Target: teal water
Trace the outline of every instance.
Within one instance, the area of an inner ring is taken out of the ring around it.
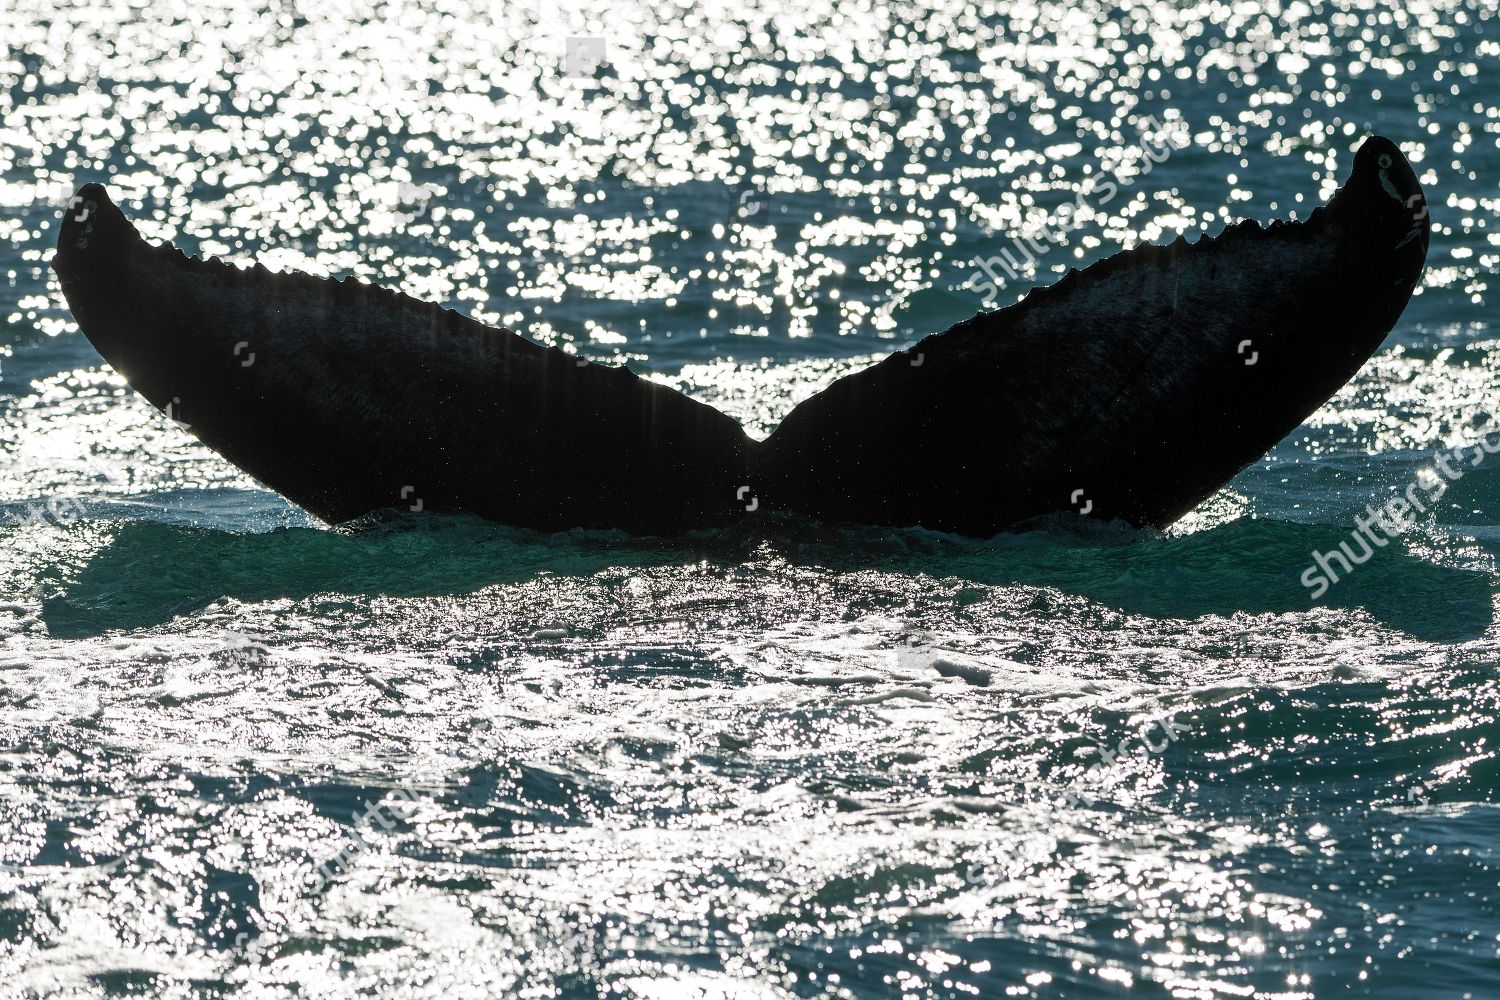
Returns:
[[[1500,354],[1489,284],[1500,258],[1500,40],[1493,3],[1071,6],[992,3],[505,4],[56,4],[23,0],[0,8],[0,910],[0,993],[28,996],[747,997],[1488,997],[1500,992],[1500,628],[1500,458],[1472,467],[1402,536],[1313,600],[1302,573],[1348,538],[1358,516],[1418,481],[1437,449],[1473,445],[1500,414]],[[334,532],[242,476],[134,396],[80,337],[47,270],[56,218],[77,184],[102,178],[146,232],[199,252],[379,281],[609,363],[628,363],[733,413],[760,435],[826,382],[973,312],[975,266],[1102,177],[1123,190],[999,293],[1000,303],[1125,246],[1311,211],[1345,175],[1354,147],[1372,130],[1403,143],[1430,195],[1434,238],[1424,285],[1376,358],[1304,426],[1170,532],[1142,532],[1066,518],[988,540],[770,518],[755,529],[662,540],[596,532],[543,535],[462,518],[399,518]],[[1185,143],[1147,173],[1141,149],[1158,127]]]

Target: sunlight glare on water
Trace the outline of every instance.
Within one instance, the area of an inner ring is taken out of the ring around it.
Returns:
[[[1065,3],[849,2],[647,3],[39,3],[0,8],[0,442],[0,974],[26,995],[844,997],[1473,995],[1492,993],[1500,934],[1495,826],[1500,465],[1473,468],[1424,522],[1314,603],[1298,579],[1312,552],[1334,548],[1368,505],[1407,487],[1438,449],[1470,442],[1500,411],[1489,283],[1500,261],[1500,50],[1493,3]],[[135,395],[79,334],[47,267],[61,211],[79,184],[101,179],[144,232],[198,254],[381,283],[607,363],[624,363],[728,411],[759,437],[819,388],[980,308],[977,258],[994,254],[1108,177],[1122,192],[1106,206],[1085,198],[1067,239],[996,291],[996,304],[1138,242],[1210,235],[1237,218],[1305,218],[1346,176],[1353,149],[1372,131],[1401,142],[1430,197],[1434,237],[1423,285],[1381,351],[1335,399],[1202,509],[1165,534],[1062,522],[978,542],[924,532],[798,524],[661,541],[594,531],[541,535],[453,516],[330,531],[217,457]],[[1164,163],[1143,154],[1158,132],[1183,139]]]

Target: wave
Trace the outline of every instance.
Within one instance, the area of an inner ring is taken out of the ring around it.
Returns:
[[[39,567],[38,578],[45,598],[42,617],[55,637],[83,637],[157,625],[225,598],[253,602],[328,594],[398,597],[453,595],[548,577],[588,578],[604,571],[705,564],[730,572],[753,559],[795,585],[798,569],[815,568],[835,574],[888,573],[958,580],[984,587],[1053,589],[1127,614],[1165,620],[1309,612],[1316,607],[1364,610],[1384,625],[1428,642],[1461,642],[1483,635],[1494,621],[1495,587],[1491,574],[1431,557],[1438,539],[1420,532],[1398,539],[1352,571],[1315,603],[1301,578],[1315,551],[1331,552],[1348,539],[1348,527],[1245,518],[1179,537],[1057,518],[1028,530],[977,541],[916,529],[826,526],[795,518],[768,518],[758,531],[721,529],[670,539],[631,537],[615,531],[531,532],[460,516],[397,516],[336,531],[294,526],[251,534],[143,520],[113,522],[108,541],[76,564],[65,557]],[[98,531],[98,523],[87,522],[64,530]]]

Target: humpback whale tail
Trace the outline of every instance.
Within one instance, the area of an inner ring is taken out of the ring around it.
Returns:
[[[735,421],[705,404],[628,371],[594,364],[379,286],[190,258],[171,246],[143,240],[99,184],[81,189],[63,219],[54,267],[78,324],[101,354],[136,390],[227,459],[323,520],[336,523],[385,507],[457,511],[541,529],[615,527],[644,532],[719,524],[739,483],[750,440]]]
[[[1034,516],[1067,509],[1142,525],[1166,525],[1197,505],[1285,436],[1355,374],[1399,318],[1422,272],[1428,243],[1427,210],[1417,178],[1395,144],[1375,136],[1360,147],[1348,183],[1304,223],[1240,223],[1211,238],[1138,247],[1083,269],[1005,309],[982,314],[839,381],[797,407],[765,442],[754,441],[723,413],[621,368],[602,367],[378,286],[200,260],[143,239],[98,184],[82,188],[63,217],[53,266],[82,332],[132,386],[230,461],[314,514],[333,523],[390,506],[459,511],[536,528],[607,527],[657,534],[731,522],[750,510],[787,509],[820,517],[988,535]]]
[[[792,411],[768,442],[776,475],[769,502],[862,521],[925,525],[978,535],[1038,515],[1071,509],[1141,525],[1166,526],[1206,499],[1290,432],[1355,374],[1395,324],[1421,275],[1429,237],[1425,204],[1415,175],[1395,144],[1377,136],[1362,144],[1348,184],[1304,223],[1242,221],[1213,238],[1138,247],[1070,274],[1006,309],[983,313],[837,383]]]

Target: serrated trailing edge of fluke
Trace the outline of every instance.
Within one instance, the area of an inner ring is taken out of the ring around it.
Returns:
[[[371,282],[354,275],[322,277],[305,271],[270,269],[258,260],[243,264],[214,255],[191,255],[168,239],[156,240],[145,237],[113,201],[102,184],[97,186],[119,217],[115,225],[127,251],[132,245],[156,261],[208,280],[219,280],[232,287],[263,284],[283,292],[325,294],[330,286],[341,296],[362,295],[371,303],[392,304],[410,311],[428,314],[435,310],[449,322],[457,321],[457,327],[520,337],[507,328],[488,325],[442,304],[422,300],[400,290]],[[572,358],[558,347],[526,340],[538,347]],[[60,230],[58,254],[82,252],[62,246],[64,233]]]
[[[1325,220],[1328,204],[1314,209],[1306,220],[1274,220],[1267,225],[1251,217],[1225,224],[1216,234],[1204,234],[1194,241],[1180,233],[1169,243],[1145,242],[1120,251],[1080,268],[1071,267],[1061,278],[1051,284],[1032,287],[1016,302],[994,309],[980,312],[944,331],[936,332],[923,338],[924,343],[967,328],[972,325],[1002,317],[1012,321],[1019,320],[1032,309],[1053,299],[1084,290],[1127,267],[1158,262],[1162,257],[1179,251],[1208,252],[1233,244],[1237,240],[1274,232],[1279,236],[1311,235]]]
[[[507,328],[491,326],[444,305],[419,299],[401,290],[371,282],[352,274],[323,277],[301,270],[278,270],[269,268],[257,260],[245,265],[213,255],[203,256],[189,254],[169,240],[156,241],[140,236],[137,231],[136,236],[144,250],[163,261],[206,278],[222,277],[234,284],[242,284],[244,278],[273,283],[291,291],[315,291],[332,285],[345,293],[365,294],[371,301],[385,301],[424,311],[433,310],[483,329],[520,336]],[[561,350],[548,345],[537,344],[550,350]]]
[[[146,252],[171,265],[208,278],[221,278],[232,284],[243,284],[246,277],[291,291],[315,292],[331,283],[343,294],[363,294],[368,301],[394,304],[409,310],[437,311],[447,319],[460,321],[460,327],[518,337],[535,346],[578,361],[578,357],[556,346],[539,343],[504,327],[492,326],[439,303],[428,302],[401,291],[351,275],[323,277],[301,270],[274,270],[255,260],[246,266],[214,255],[190,255],[169,240],[154,240],[144,237],[110,198],[122,224]],[[1190,241],[1180,232],[1171,243],[1141,243],[1079,268],[1070,268],[1062,278],[1052,284],[1030,288],[1020,300],[997,309],[979,312],[944,331],[935,331],[922,339],[926,342],[1002,316],[1014,322],[1042,303],[1083,290],[1119,272],[1122,268],[1157,262],[1164,256],[1185,250],[1210,252],[1237,239],[1274,231],[1283,236],[1311,230],[1329,206],[1316,207],[1307,220],[1273,220],[1268,226],[1251,217],[1225,225],[1219,232]],[[905,355],[905,349],[890,356]]]
[[[1066,274],[1015,303],[926,337],[931,365],[908,348],[834,382],[792,408],[771,436],[757,443],[727,414],[623,367],[597,367],[566,352],[355,275],[329,278],[187,253],[171,242],[145,240],[99,185],[82,188],[85,210],[64,215],[54,265],[79,324],[104,357],[159,407],[189,396],[196,435],[255,477],[331,523],[397,503],[417,487],[430,511],[461,511],[542,530],[605,526],[655,534],[734,522],[761,508],[871,524],[916,525],[980,537],[1077,503],[1078,486],[1089,487],[1091,515],[1162,527],[1208,497],[1345,384],[1397,320],[1423,265],[1418,252],[1385,253],[1382,244],[1404,233],[1421,186],[1393,143],[1368,139],[1336,200],[1296,222],[1236,221],[1209,235],[1136,245]],[[269,362],[246,374],[218,347],[261,335]],[[1268,336],[1266,364],[1221,357],[1216,348]],[[1361,295],[1376,271],[1389,295]],[[1109,328],[1125,335],[1083,339]]]

